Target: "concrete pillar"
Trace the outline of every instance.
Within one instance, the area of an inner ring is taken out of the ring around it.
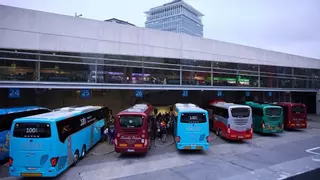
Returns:
[[[319,115],[320,115],[320,89],[317,93],[316,98],[316,114]]]

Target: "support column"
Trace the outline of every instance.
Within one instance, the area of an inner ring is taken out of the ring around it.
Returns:
[[[96,59],[95,64],[95,78],[94,82],[97,83],[98,69],[97,65],[98,63]],[[104,75],[103,73],[102,76]]]
[[[320,115],[320,90],[319,90],[316,95],[316,114],[319,115]]]
[[[180,85],[182,85],[182,66],[180,64],[180,80],[179,78],[180,81]]]
[[[258,87],[261,87],[260,83],[261,85],[260,76],[260,65],[258,65]]]
[[[214,81],[213,76],[213,62],[211,62],[211,86],[213,86],[213,79]]]

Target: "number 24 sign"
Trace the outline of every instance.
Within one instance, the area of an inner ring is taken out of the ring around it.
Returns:
[[[9,99],[10,98],[20,98],[20,89],[18,88],[10,88],[8,92]]]

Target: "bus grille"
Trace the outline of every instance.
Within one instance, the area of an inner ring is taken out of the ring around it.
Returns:
[[[122,131],[121,132],[129,135],[130,134],[134,135],[140,132],[140,130],[138,129],[124,128],[120,130]]]
[[[246,125],[248,123],[248,119],[234,119],[235,126],[236,125],[240,125],[238,126]]]

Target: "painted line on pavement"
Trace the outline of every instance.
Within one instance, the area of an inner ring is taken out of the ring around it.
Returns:
[[[130,176],[138,175],[140,174],[153,172],[161,170],[168,169],[192,164],[195,163],[191,161],[183,158],[177,157],[173,157],[175,158],[169,158],[158,160],[146,162],[141,162],[123,166],[107,166],[102,169],[96,170],[93,171],[80,173],[80,176],[82,180],[108,180],[127,177]]]
[[[315,150],[320,149],[320,147],[313,147],[315,148],[311,148],[304,151],[307,151],[305,152],[316,155],[320,155],[320,153],[314,152]]]

